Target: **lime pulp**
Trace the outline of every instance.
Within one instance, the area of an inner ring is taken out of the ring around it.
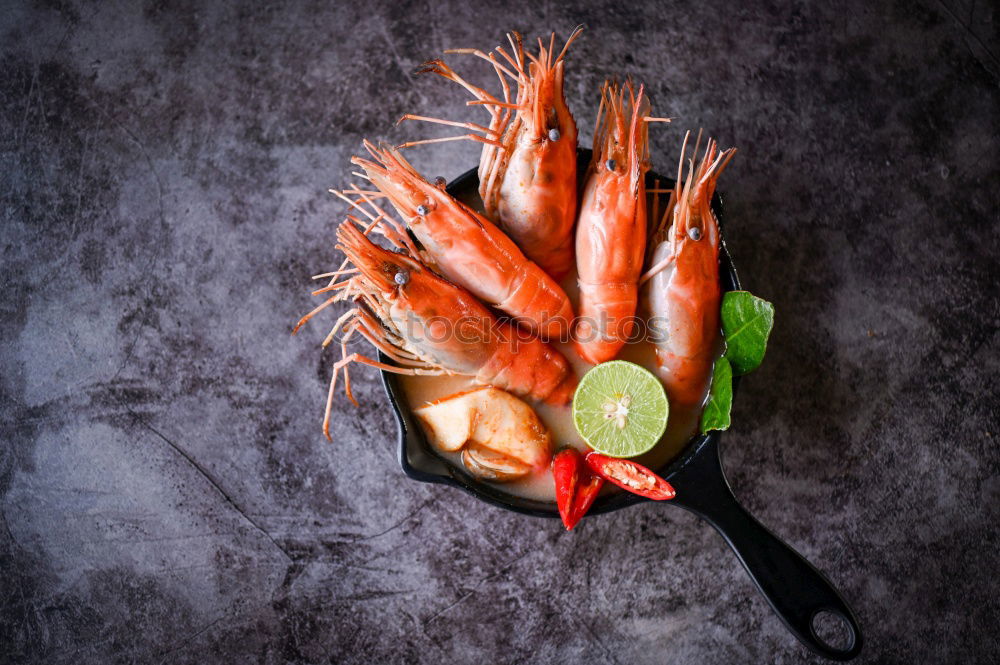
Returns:
[[[587,444],[597,452],[619,458],[635,457],[652,449],[664,434],[669,412],[667,396],[660,380],[648,370],[631,362],[615,360],[597,365],[587,372],[581,380],[574,395],[572,409],[574,425]]]

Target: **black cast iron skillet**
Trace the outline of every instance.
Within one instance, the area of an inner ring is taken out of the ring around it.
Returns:
[[[678,457],[657,471],[676,488],[677,497],[662,504],[677,506],[693,512],[716,528],[735,553],[760,591],[791,632],[805,645],[818,654],[834,660],[849,660],[858,655],[864,642],[855,614],[823,574],[751,516],[736,499],[724,474],[720,456],[720,432],[694,437]],[[555,503],[532,500],[507,494],[497,486],[484,483],[438,456],[429,445],[408,406],[396,375],[382,371],[382,381],[399,426],[398,459],[404,473],[414,480],[448,485],[462,489],[489,503],[513,511],[536,516],[558,517]],[[814,621],[820,613],[829,613],[843,622],[849,634],[846,645],[829,645],[817,633]],[[647,500],[631,493],[617,492],[597,499],[588,515],[607,513]],[[720,242],[720,277],[723,290],[739,290],[739,280],[725,244]],[[464,198],[477,191],[478,177],[475,168],[456,178],[446,189],[454,196]],[[656,177],[664,188],[673,186],[673,180],[649,173],[646,180],[651,185]],[[590,160],[590,150],[581,150],[579,172],[583,175]],[[721,224],[722,216],[721,199],[716,195],[712,205]],[[382,363],[392,361],[380,354]]]

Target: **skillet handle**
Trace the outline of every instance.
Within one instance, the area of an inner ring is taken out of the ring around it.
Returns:
[[[735,553],[760,591],[792,633],[805,645],[818,654],[830,659],[844,661],[852,659],[859,654],[863,643],[862,633],[854,613],[826,577],[795,551],[770,532],[743,508],[736,499],[723,472],[719,450],[719,432],[712,432],[701,449],[686,466],[676,472],[670,479],[677,491],[677,497],[671,501],[703,518],[716,528]],[[813,622],[816,614],[830,612],[845,623],[850,633],[847,645],[839,648],[827,644],[817,635]]]

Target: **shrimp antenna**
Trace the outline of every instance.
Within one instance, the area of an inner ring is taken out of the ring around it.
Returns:
[[[471,93],[475,99],[467,104],[483,106],[491,116],[491,122],[489,127],[475,123],[455,121],[406,113],[397,121],[397,125],[405,120],[415,120],[470,129],[473,133],[455,136],[407,141],[395,147],[400,148],[408,148],[418,145],[447,142],[459,140],[470,140],[501,149],[506,149],[500,140],[507,123],[507,112],[501,110],[510,106],[507,86],[503,74],[516,78],[514,74],[493,57],[475,49],[454,49],[446,52],[470,53],[490,61],[501,80],[506,99],[502,102],[483,89],[468,82],[440,59],[431,60],[423,64],[417,73],[433,73],[459,84]]]
[[[560,62],[564,57],[567,52],[569,47],[579,36],[585,28],[585,24],[579,24],[573,31],[566,41],[559,55],[556,59],[556,63]]]
[[[457,48],[453,49],[446,49],[443,53],[450,54],[460,54],[473,55],[492,63],[495,67],[514,80],[518,80],[518,76],[498,61],[492,53],[488,54],[479,49],[467,48]]]

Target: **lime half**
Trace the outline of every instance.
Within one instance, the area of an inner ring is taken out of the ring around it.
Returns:
[[[587,444],[597,452],[619,458],[635,457],[652,449],[663,435],[667,424],[669,405],[662,383],[655,375],[643,367],[627,361],[615,360],[597,365],[584,375],[574,394],[572,409],[574,425]]]

